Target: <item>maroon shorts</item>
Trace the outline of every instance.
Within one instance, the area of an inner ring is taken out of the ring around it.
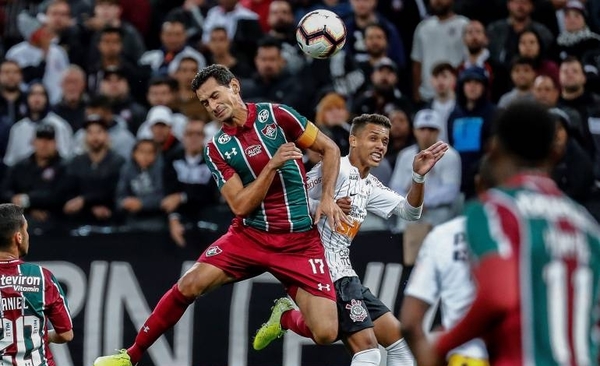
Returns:
[[[288,294],[295,298],[297,289],[301,288],[313,295],[336,300],[335,290],[329,272],[319,234],[316,228],[306,232],[290,233],[273,233],[261,231],[244,225],[237,218],[229,228],[228,232],[208,247],[200,257],[197,262],[207,263],[219,268],[239,281],[268,272],[274,275],[285,287]]]

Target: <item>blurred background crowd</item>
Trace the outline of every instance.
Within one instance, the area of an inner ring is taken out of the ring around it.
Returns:
[[[598,184],[600,176],[600,1],[552,0],[103,0],[1,0],[0,5],[0,154],[1,200],[26,207],[30,226],[38,233],[64,228],[93,227],[169,231],[174,242],[184,246],[187,229],[212,226],[218,217],[229,217],[202,156],[203,146],[219,128],[190,90],[190,83],[199,68],[215,63],[227,65],[240,80],[245,101],[268,101],[290,105],[311,120],[338,144],[343,155],[348,153],[349,121],[361,113],[382,113],[392,121],[390,144],[384,161],[373,173],[385,184],[404,195],[410,186],[413,154],[442,139],[452,147],[427,177],[423,222],[432,227],[459,214],[465,200],[474,197],[473,179],[480,159],[489,145],[490,127],[495,111],[518,99],[535,99],[552,109],[558,126],[552,176],[567,195],[584,204],[597,219],[600,215]],[[295,27],[302,15],[319,8],[331,9],[344,20],[348,33],[344,49],[328,60],[306,58],[296,45]],[[366,228],[406,231],[405,222],[367,221]],[[320,158],[308,153],[303,160],[309,170]]]

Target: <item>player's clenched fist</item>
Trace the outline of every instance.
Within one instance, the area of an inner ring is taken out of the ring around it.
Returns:
[[[273,157],[269,163],[273,169],[277,169],[281,167],[286,161],[291,160],[300,159],[303,155],[301,149],[297,148],[295,144],[290,142],[280,146],[276,153]]]

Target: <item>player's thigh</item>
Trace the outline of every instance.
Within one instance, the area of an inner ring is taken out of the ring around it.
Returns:
[[[235,279],[221,269],[207,263],[197,262],[178,280],[178,287],[182,294],[187,297],[197,297],[221,286],[221,285],[231,282]]]
[[[402,338],[402,335],[400,329],[401,324],[395,316],[391,312],[387,312],[375,320],[373,321],[374,325],[374,333],[379,344],[385,347],[387,347],[393,344]]]
[[[317,343],[332,343],[336,339],[338,331],[338,320],[336,306],[334,301],[328,297],[316,296],[308,292],[301,288],[298,288],[296,293],[295,300],[303,316],[305,322],[311,331]]]
[[[365,350],[378,348],[378,343],[375,335],[372,328],[366,328],[362,330],[348,335],[342,335],[342,341],[345,345],[352,355]]]

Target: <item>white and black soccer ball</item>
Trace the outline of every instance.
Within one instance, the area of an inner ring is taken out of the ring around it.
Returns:
[[[347,32],[345,25],[341,18],[336,14],[327,10],[322,9],[309,12],[299,22],[296,31],[296,38],[299,48],[306,54],[317,59],[325,59],[330,57],[337,53],[345,44]]]

